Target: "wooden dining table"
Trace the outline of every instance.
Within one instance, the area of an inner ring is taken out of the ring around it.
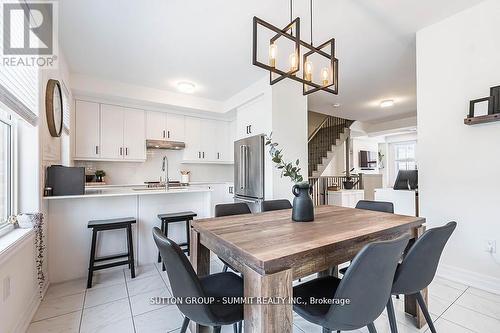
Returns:
[[[315,273],[324,274],[336,274],[336,267],[352,259],[369,242],[393,239],[406,234],[412,240],[418,238],[424,231],[425,218],[407,216],[335,206],[317,206],[315,210],[315,219],[311,222],[293,222],[291,218],[291,209],[260,213],[194,220],[191,226],[191,263],[199,276],[210,274],[210,250],[242,274],[244,281],[244,297],[251,297],[255,300],[268,300],[291,299],[293,295],[293,281]],[[259,301],[244,305],[244,333],[291,333],[293,329],[293,305],[289,302],[280,302],[276,304],[266,301]],[[405,311],[416,318],[416,326],[420,328],[426,323],[414,297],[405,296]],[[209,328],[192,323],[191,332],[210,332]],[[427,302],[427,291],[423,295]]]

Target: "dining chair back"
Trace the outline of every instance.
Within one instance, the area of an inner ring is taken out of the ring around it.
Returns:
[[[375,201],[365,200],[361,200],[356,204],[355,208],[359,209],[370,210],[374,211],[390,213],[394,213],[394,206],[392,202]]]
[[[289,200],[285,199],[278,199],[276,200],[268,200],[262,201],[261,206],[262,213],[263,212],[279,210],[289,209],[293,208]]]
[[[331,327],[340,330],[352,330],[371,325],[380,315],[383,311],[391,294],[392,283],[398,262],[408,242],[408,236],[402,236],[393,240],[370,243],[363,248],[356,256],[353,260],[349,269],[341,280],[335,293],[335,299],[342,300],[342,299],[349,300],[350,304],[342,306],[331,306],[325,317],[326,327]]]
[[[176,297],[203,298],[205,295],[199,279],[192,266],[180,247],[176,243],[164,236],[160,229],[156,227],[153,230],[153,238],[160,252],[162,260],[166,267],[166,271],[169,279],[173,296]],[[187,302],[179,302],[177,305],[182,313],[187,317],[196,322],[201,324],[205,323],[208,326],[216,320],[210,308],[207,304],[184,304]]]
[[[251,211],[247,204],[243,202],[242,202],[237,203],[219,204],[215,206],[215,217],[219,217],[244,214],[249,214],[252,212]]]
[[[420,291],[428,286],[432,281],[435,275],[442,252],[448,240],[457,226],[457,222],[450,222],[443,226],[430,229],[423,233],[423,235],[417,239],[397,269],[393,285],[393,293],[411,294]]]

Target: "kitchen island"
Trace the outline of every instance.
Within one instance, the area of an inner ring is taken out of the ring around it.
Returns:
[[[86,228],[89,220],[123,217],[135,217],[137,222],[133,227],[133,240],[136,265],[142,265],[156,262],[158,252],[152,237],[152,228],[161,226],[157,214],[190,211],[196,212],[198,218],[210,217],[211,194],[212,190],[201,185],[167,189],[151,189],[143,187],[116,187],[88,188],[83,195],[45,197],[48,212],[46,219],[48,233],[48,269],[51,283],[55,283],[80,278],[87,277],[91,238],[91,229]],[[126,238],[124,230],[112,230],[99,233],[97,255],[100,256],[126,252]],[[184,242],[186,239],[184,222],[170,224],[169,237],[178,242]]]

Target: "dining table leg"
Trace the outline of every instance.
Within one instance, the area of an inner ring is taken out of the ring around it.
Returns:
[[[244,333],[268,333],[273,332],[288,333],[292,333],[293,329],[293,306],[291,302],[293,295],[293,284],[292,270],[290,269],[270,274],[263,275],[255,271],[252,268],[247,267],[243,270],[244,282],[244,296],[252,300],[252,304],[245,303],[244,308]]]
[[[426,325],[426,321],[423,313],[418,305],[415,295],[405,295],[404,302],[404,308],[405,312],[411,315],[416,318],[416,327],[419,329]],[[414,229],[413,232],[415,242],[426,230],[425,226],[423,226]],[[428,304],[428,289],[426,288],[421,291],[426,304]]]
[[[190,236],[191,249],[190,254],[190,261],[194,269],[198,276],[205,276],[210,274],[210,250],[200,243],[199,233],[192,228],[191,227]],[[190,326],[191,333],[207,333],[211,332],[211,328],[203,326],[191,321]]]

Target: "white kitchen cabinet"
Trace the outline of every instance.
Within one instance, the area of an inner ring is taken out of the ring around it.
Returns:
[[[364,200],[364,190],[340,190],[338,191],[328,191],[328,204],[331,205],[340,206],[344,207],[355,208],[356,204],[361,200]]]
[[[101,146],[101,153],[100,157],[104,159],[123,159],[124,151],[123,153],[124,147],[123,142],[124,138],[123,115],[123,108],[117,106],[102,104],[101,107],[100,128]]]
[[[124,110],[123,115],[123,144],[124,148],[123,157],[126,160],[146,160],[145,129],[145,115],[143,110],[129,109],[131,110]]]
[[[211,198],[211,216],[214,217],[215,215],[215,207],[217,204],[234,203],[234,184],[230,183],[215,183],[213,184],[208,184],[208,188],[212,189]]]
[[[165,140],[166,118],[165,113],[160,112],[146,111],[146,138],[152,140]]]
[[[192,117],[185,117],[185,131],[186,129],[185,142],[186,146],[183,153],[183,160],[188,161],[197,161],[201,160],[201,151],[200,147],[201,141],[201,122],[200,118]]]
[[[264,95],[238,108],[237,110],[236,129],[237,139],[245,138],[251,136],[262,134],[269,134],[271,127],[271,105],[268,96]]]
[[[220,161],[229,162],[233,160],[232,152],[232,148],[233,144],[231,138],[230,127],[230,123],[223,121],[218,121],[215,125],[216,129],[215,136],[215,160]]]
[[[146,135],[147,139],[156,140],[160,140],[185,141],[185,116],[176,114],[171,114],[160,112],[148,111],[146,115]]]
[[[185,138],[185,116],[176,114],[166,114],[166,135],[168,140],[184,142]]]
[[[77,100],[75,103],[75,129],[74,133],[75,145],[75,158],[84,159],[95,159],[100,157],[100,133],[99,129],[100,117],[100,105],[97,103]]]
[[[232,144],[230,141],[229,123],[225,121],[212,120],[208,119],[203,119],[195,117],[185,117],[185,139],[186,147],[184,150],[183,159],[184,163],[232,163]]]

